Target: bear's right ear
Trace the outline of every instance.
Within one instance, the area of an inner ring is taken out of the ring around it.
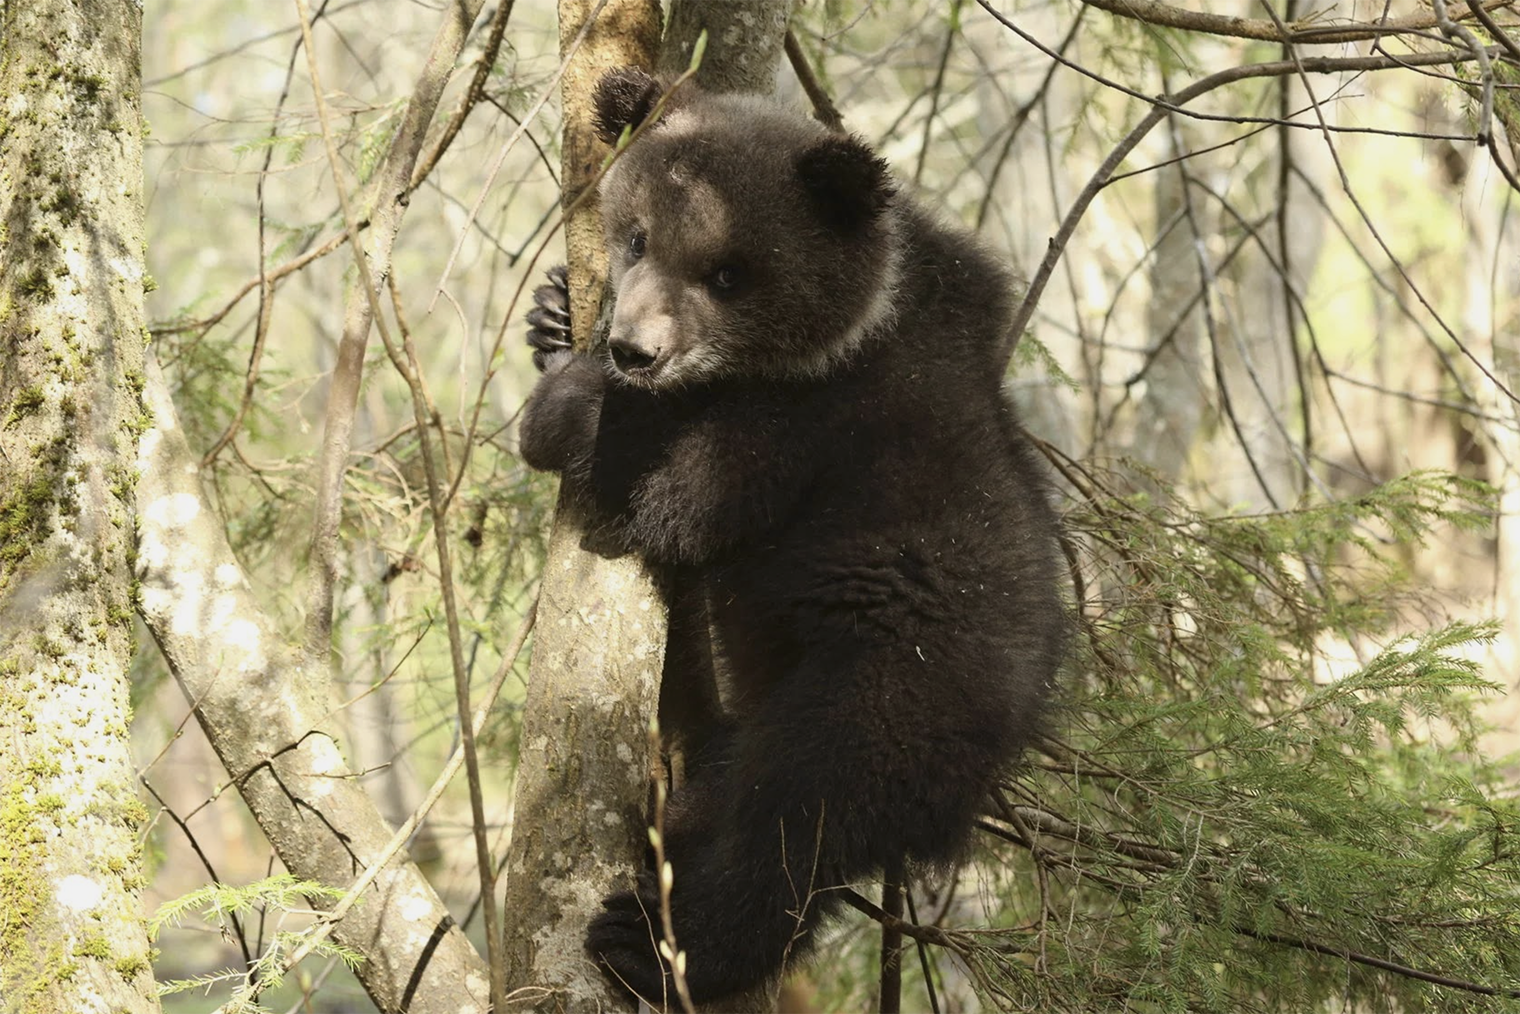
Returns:
[[[795,165],[802,184],[818,212],[829,225],[845,234],[854,234],[873,223],[889,204],[895,189],[886,164],[862,141],[851,135],[837,134],[816,142],[797,157]]]
[[[609,145],[615,145],[626,127],[637,128],[650,113],[660,98],[661,90],[657,80],[639,68],[628,67],[610,71],[602,77],[597,86],[594,99],[596,128],[599,137]]]

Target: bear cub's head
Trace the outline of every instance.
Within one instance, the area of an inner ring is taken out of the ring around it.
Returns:
[[[609,339],[611,366],[626,383],[660,391],[731,379],[817,377],[848,358],[872,330],[890,321],[900,258],[895,189],[884,163],[864,144],[760,97],[703,93],[688,82],[671,92],[657,120],[647,125],[606,174],[600,188],[615,308]],[[611,71],[600,81],[596,96],[597,127],[603,139],[614,145],[626,127],[637,127],[656,111],[662,85],[640,70]]]

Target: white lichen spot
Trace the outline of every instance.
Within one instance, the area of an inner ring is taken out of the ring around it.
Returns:
[[[181,527],[197,516],[200,511],[200,499],[194,495],[189,493],[175,493],[152,500],[144,507],[139,508],[146,523],[155,527],[165,527],[176,528]]]
[[[99,905],[104,895],[104,888],[99,882],[81,875],[74,874],[63,877],[57,884],[55,890],[56,899],[62,905],[71,910],[80,912],[92,909]]]
[[[403,919],[411,922],[415,922],[427,919],[433,913],[433,908],[428,899],[419,892],[414,892],[403,898],[398,908],[399,912]]]
[[[611,810],[602,815],[602,822],[604,826],[609,827],[620,825],[622,821],[619,815]]]
[[[634,756],[631,747],[625,742],[619,742],[616,747],[616,755],[621,762],[628,763],[632,763]]]
[[[175,600],[173,592],[166,588],[143,586],[140,590],[140,599],[144,613],[150,616],[161,616],[172,608]],[[146,544],[139,546],[139,561],[141,565],[144,561]],[[146,566],[150,567],[159,566],[155,562],[147,561]]]
[[[144,267],[141,261],[136,259],[120,257],[112,257],[109,261],[110,267],[123,277],[131,281],[140,283],[143,276]]]
[[[163,431],[161,426],[155,425],[142,434],[139,443],[139,457],[140,467],[153,455],[157,448],[158,443],[163,439]]]
[[[226,646],[244,653],[244,669],[263,669],[263,654],[261,650],[261,632],[257,624],[247,619],[233,618],[226,623],[223,633],[223,640]]]
[[[320,776],[329,776],[346,774],[346,767],[341,755],[332,740],[323,736],[308,739],[312,756],[311,773]]]

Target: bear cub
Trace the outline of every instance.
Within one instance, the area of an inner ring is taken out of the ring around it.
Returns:
[[[708,94],[683,84],[600,183],[614,305],[605,343],[586,356],[569,350],[562,268],[537,294],[528,339],[542,376],[523,413],[519,446],[530,466],[561,473],[566,504],[583,513],[595,542],[640,557],[655,574],[672,608],[661,707],[662,726],[679,734],[688,763],[666,809],[665,851],[674,871],[671,917],[693,999],[711,1000],[767,982],[806,950],[822,919],[842,905],[841,888],[869,886],[882,870],[955,861],[998,781],[1033,735],[1059,661],[1065,625],[1056,524],[1045,482],[1000,387],[1013,345],[1011,277],[972,237],[916,207],[866,145],[759,97]],[[656,877],[647,870],[632,890],[610,896],[588,933],[587,950],[613,981],[659,1005],[668,994]],[[661,85],[639,70],[607,74],[595,95],[599,133],[610,143],[654,111]]]

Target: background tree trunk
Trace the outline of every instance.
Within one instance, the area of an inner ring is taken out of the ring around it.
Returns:
[[[0,555],[0,1007],[7,1011],[158,1011],[140,895],[143,879],[138,833],[147,811],[136,797],[128,737],[128,672],[133,646],[131,556],[134,454],[143,425],[144,267],[140,90],[141,6],[131,0],[82,0],[69,4],[13,0],[0,7],[0,91],[6,98],[0,125]]]
[[[305,670],[252,597],[219,519],[202,497],[197,462],[180,431],[173,404],[155,364],[150,363],[146,395],[154,422],[143,442],[139,563],[142,614],[229,774],[285,865],[297,877],[339,887],[352,884],[381,853],[393,833],[346,762],[327,724],[334,721],[323,681],[306,679]],[[356,974],[381,1011],[484,1013],[488,1005],[486,967],[425,878],[403,850],[377,877],[367,893],[336,926],[334,938],[366,956]]]
[[[635,558],[606,559],[581,548],[583,530],[569,511],[557,513],[544,575],[524,714],[505,902],[509,987],[538,986],[553,991],[540,1009],[581,1009],[595,1003],[611,1009],[632,1009],[625,998],[612,992],[581,950],[586,928],[608,892],[630,883],[645,848],[644,810],[651,771],[646,728],[656,709],[665,635],[664,604]],[[563,198],[567,208],[579,197],[607,152],[592,126],[592,97],[601,74],[620,66],[654,67],[661,14],[654,0],[611,0],[598,17],[564,75]],[[659,69],[676,74],[687,67],[696,37],[706,26],[710,40],[699,79],[714,90],[772,91],[789,11],[789,0],[764,3],[676,3],[659,57]],[[607,275],[599,205],[594,195],[580,204],[565,226],[576,347],[589,346]],[[586,0],[562,0],[559,7],[561,51],[566,52],[597,5]]]

